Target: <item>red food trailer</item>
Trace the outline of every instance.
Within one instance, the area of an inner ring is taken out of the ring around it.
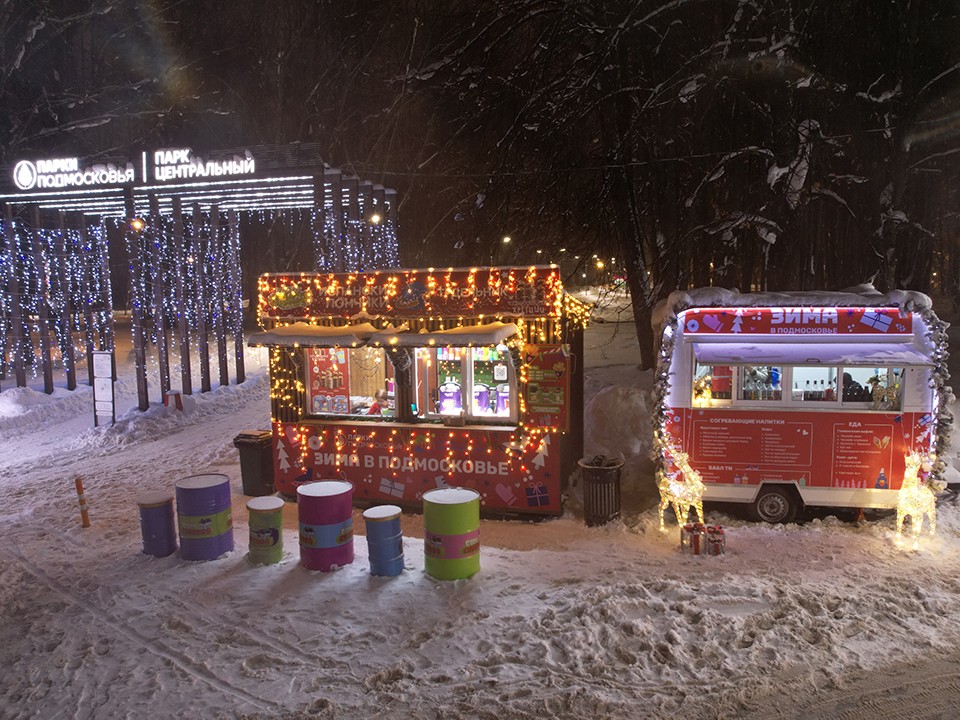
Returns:
[[[266,274],[259,279],[259,317],[264,330],[249,337],[249,345],[269,347],[275,481],[277,491],[294,498],[298,485],[317,479],[343,479],[352,483],[357,504],[380,502],[418,506],[423,492],[448,485],[477,489],[486,514],[559,515],[565,484],[582,452],[583,334],[590,307],[564,291],[557,266],[458,269],[389,270],[363,273]]]
[[[914,292],[817,294],[813,293],[742,294],[710,288],[673,294],[666,307],[658,382],[662,395],[659,440],[665,459],[674,450],[686,453],[691,467],[698,471],[704,484],[703,499],[750,504],[758,520],[788,522],[802,505],[866,508],[896,508],[907,453],[939,451],[941,444],[938,429],[945,385],[941,371],[946,365],[945,325],[937,319],[926,296]]]

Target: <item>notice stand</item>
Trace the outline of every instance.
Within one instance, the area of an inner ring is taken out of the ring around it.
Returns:
[[[114,425],[115,421],[115,410],[114,391],[115,369],[114,355],[112,351],[92,351],[91,356],[93,371],[94,399],[95,413],[95,427],[104,424]]]

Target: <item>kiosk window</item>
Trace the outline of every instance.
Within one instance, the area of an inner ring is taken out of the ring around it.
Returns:
[[[470,348],[459,347],[419,348],[415,352],[417,408],[421,416],[438,418],[463,415],[477,421],[497,421],[506,422],[515,417],[516,397],[513,373],[504,350],[486,346]]]
[[[391,363],[387,362],[383,348],[307,348],[304,352],[307,365],[307,413],[313,415],[374,416],[388,417],[394,414],[394,386]]]

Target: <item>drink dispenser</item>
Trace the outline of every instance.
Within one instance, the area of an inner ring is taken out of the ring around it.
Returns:
[[[455,414],[459,413],[462,407],[461,398],[461,388],[460,384],[453,381],[449,376],[439,389],[440,405],[440,413],[445,414]]]
[[[509,415],[509,404],[510,388],[509,384],[499,384],[496,389],[496,415]]]
[[[480,383],[476,383],[473,390],[474,400],[474,413],[488,413],[490,408],[490,398],[489,389],[487,385]]]

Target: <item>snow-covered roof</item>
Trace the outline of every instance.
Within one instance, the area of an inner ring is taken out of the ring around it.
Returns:
[[[431,332],[410,333],[406,324],[379,329],[367,322],[341,326],[323,326],[299,322],[250,335],[246,344],[252,346],[280,346],[284,347],[305,346],[330,346],[357,347],[363,345],[410,347],[457,345],[491,345],[499,343],[520,332],[516,324],[497,321],[485,324],[469,325]]]
[[[839,291],[809,291],[741,293],[737,290],[711,287],[672,292],[665,300],[661,300],[653,310],[651,324],[659,332],[669,320],[682,310],[698,307],[895,307],[906,312],[932,309],[932,300],[926,295],[917,291],[895,290],[881,294],[869,282]]]
[[[496,321],[487,324],[467,325],[438,331],[414,333],[380,332],[370,342],[385,345],[405,347],[419,347],[439,345],[493,345],[503,341],[519,332],[516,324]]]
[[[378,329],[368,322],[342,326],[322,326],[304,322],[297,322],[290,325],[281,326],[265,331],[251,334],[246,342],[250,346],[285,346],[283,347],[320,345],[331,346],[358,346],[365,343],[370,337],[378,333]]]

